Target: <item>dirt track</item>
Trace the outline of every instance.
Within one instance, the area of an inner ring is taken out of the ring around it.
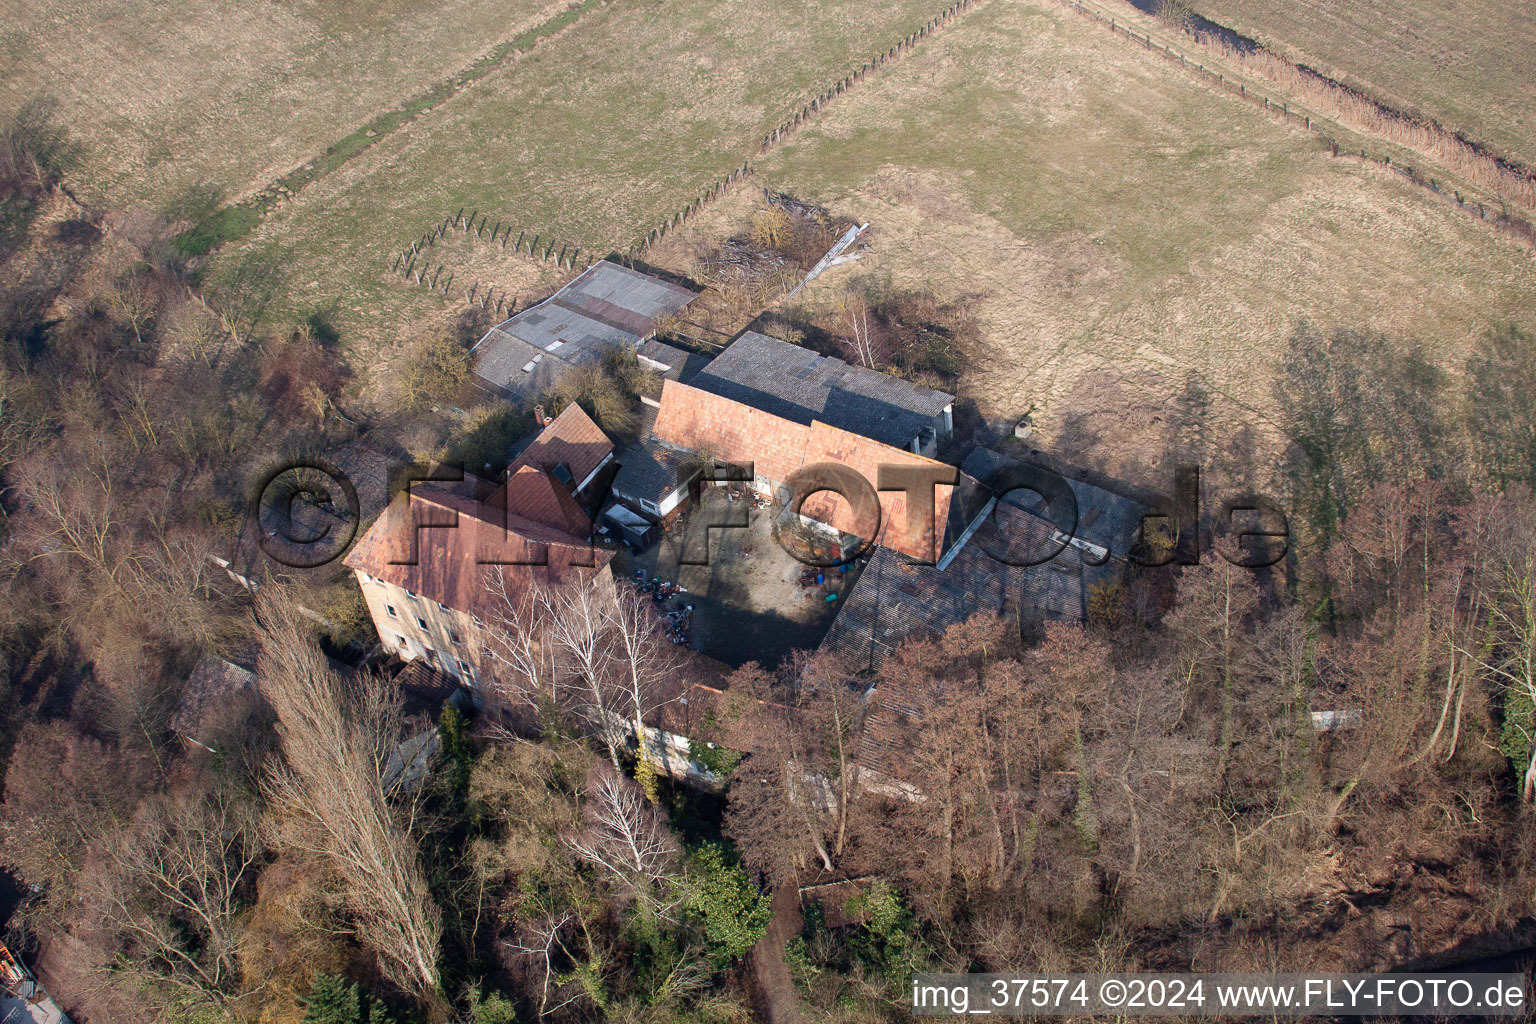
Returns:
[[[772,901],[773,915],[766,934],[749,953],[748,964],[752,974],[752,991],[761,1019],[769,1024],[799,1024],[802,1018],[793,980],[783,958],[785,944],[801,927],[797,886],[791,883],[775,888]]]

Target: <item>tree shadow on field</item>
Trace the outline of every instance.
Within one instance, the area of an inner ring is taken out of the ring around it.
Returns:
[[[1165,491],[1171,484],[1173,469],[1180,465],[1210,466],[1226,432],[1217,418],[1215,398],[1196,372],[1187,373],[1182,381],[1152,370],[1127,373],[1095,372],[1080,377],[1059,407],[1058,424],[1049,441],[1053,456],[1141,488]]]
[[[1287,446],[1281,467],[1288,499],[1319,546],[1334,537],[1341,520],[1369,489],[1384,481],[1407,486],[1424,479],[1459,484],[1465,480],[1447,375],[1429,360],[1418,343],[1343,327],[1325,334],[1304,321],[1294,331],[1274,389]]]

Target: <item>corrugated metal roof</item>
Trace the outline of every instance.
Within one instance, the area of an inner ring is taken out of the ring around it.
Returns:
[[[855,365],[749,330],[713,359],[694,380],[694,386],[804,425],[817,421],[897,447],[905,447],[954,400],[954,396]]]
[[[474,348],[476,374],[498,387],[519,395],[533,395],[546,391],[566,367],[599,358],[615,347],[633,345],[654,332],[656,317],[681,310],[697,296],[693,291],[605,260],[593,265],[549,298],[493,327]]]

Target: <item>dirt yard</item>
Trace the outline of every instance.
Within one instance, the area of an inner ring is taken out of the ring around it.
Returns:
[[[689,592],[672,599],[669,606],[694,605],[693,648],[735,667],[751,660],[774,667],[792,650],[816,648],[835,617],[839,602],[826,600],[849,589],[857,575],[852,571],[845,577],[836,570],[819,570],[828,581],[820,586],[802,586],[800,576],[809,569],[786,552],[773,537],[774,506],[750,509],[744,500],[728,501],[722,488],[708,489],[701,501],[682,515],[662,541],[615,570],[632,574],[637,569],[682,583]],[[683,564],[681,559],[703,557],[702,538],[708,533],[708,562],[704,565]],[[707,523],[739,522],[742,514],[748,520],[745,528],[706,528]]]

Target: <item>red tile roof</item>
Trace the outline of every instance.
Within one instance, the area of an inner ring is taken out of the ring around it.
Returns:
[[[488,486],[471,477],[462,483],[433,482],[416,486],[396,498],[346,557],[343,564],[455,609],[473,614],[492,603],[487,585],[501,568],[509,587],[520,591],[538,582],[561,583],[588,577],[606,567],[614,553],[591,545],[585,536],[519,513],[527,511],[543,514],[548,508],[526,509],[518,504],[523,489],[514,491],[512,511],[506,511],[506,489],[499,489],[486,501],[474,497],[475,485]],[[553,493],[565,491],[540,470],[525,470],[549,482]]]
[[[527,519],[577,537],[587,537],[591,531],[591,522],[565,485],[556,480],[544,469],[525,464],[510,475],[505,485],[505,506]]]
[[[614,444],[576,402],[572,402],[545,427],[511,467],[514,472],[521,467],[530,466],[548,470],[559,464],[566,465],[578,485],[614,451]]]
[[[715,458],[737,462],[754,462],[756,474],[780,483],[802,466],[823,461],[837,462],[857,470],[874,488],[878,483],[880,465],[940,467],[944,464],[817,421],[802,425],[733,400],[669,380],[664,385],[660,409],[653,432],[657,439],[677,447],[711,453]],[[900,491],[878,491],[883,518],[879,537],[869,538],[915,558],[936,558],[936,542],[942,535],[954,487],[947,485],[935,486],[935,516],[915,537],[908,537],[905,527],[907,513],[905,495]],[[807,498],[801,512],[846,533],[855,533],[856,519],[849,504],[828,491]]]

